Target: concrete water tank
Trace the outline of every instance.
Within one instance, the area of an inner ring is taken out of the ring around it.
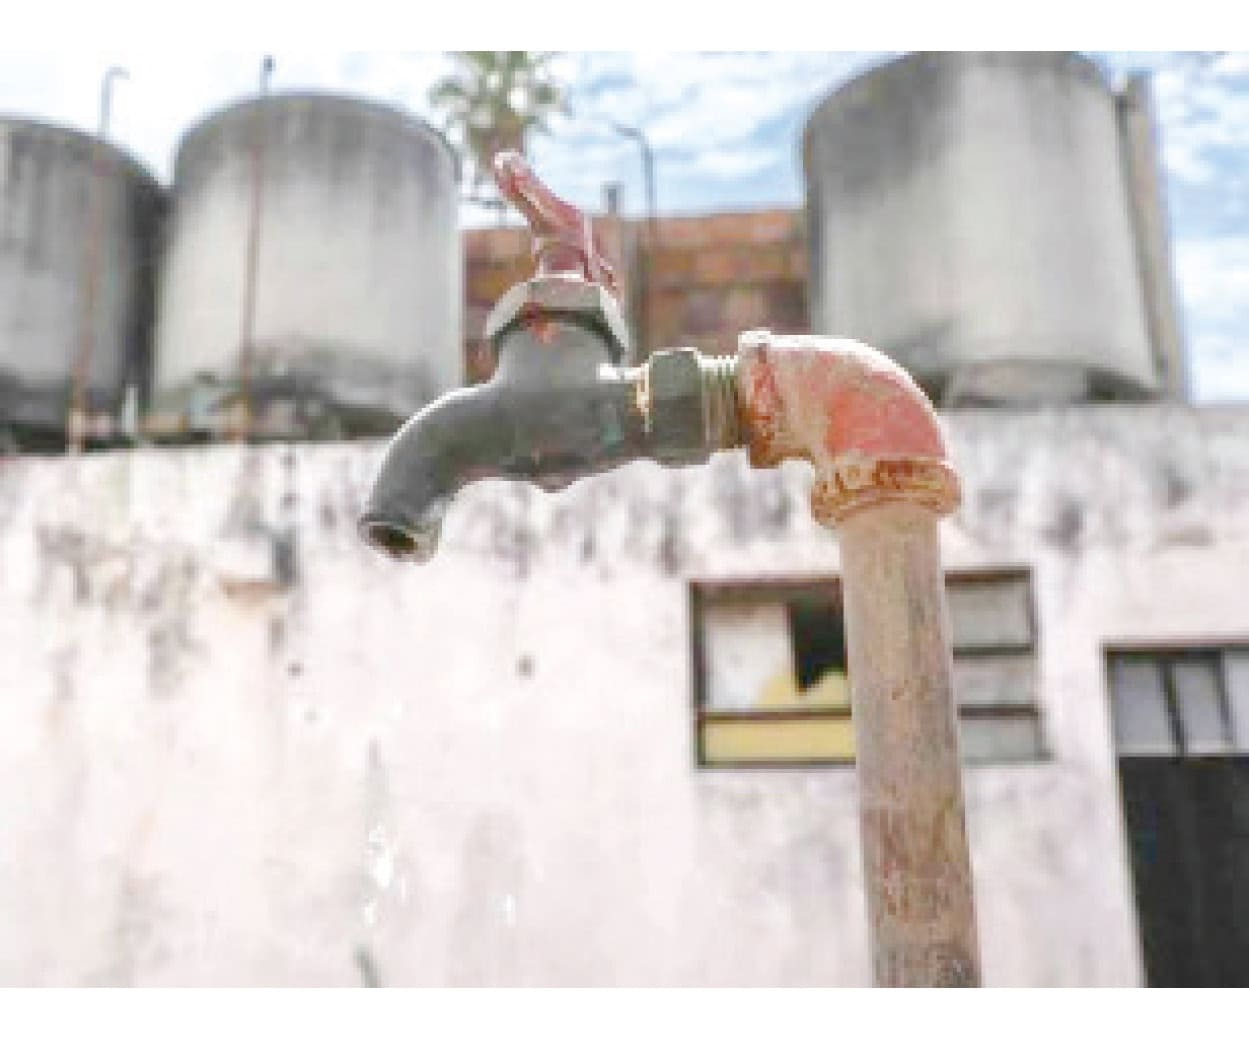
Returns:
[[[152,176],[128,154],[83,132],[18,118],[0,117],[0,431],[21,441],[59,443],[64,435],[73,372],[80,356],[87,356],[86,405],[93,417],[117,419],[128,384],[142,391],[148,375],[155,255],[163,192]]]
[[[333,95],[292,92],[238,103],[213,114],[184,134],[176,156],[171,212],[158,298],[156,352],[156,413],[165,417],[190,410],[208,387],[237,388],[242,360],[251,233],[256,230],[249,392],[257,415],[275,403],[326,410],[342,432],[386,433],[432,397],[463,382],[461,330],[462,264],[458,225],[457,163],[443,136],[419,120],[381,103]]]
[[[1157,283],[1169,292],[1170,278],[1148,280],[1144,268],[1159,260],[1157,242],[1143,243],[1137,229],[1141,212],[1156,210],[1159,201],[1134,196],[1120,100],[1091,61],[1069,53],[941,53],[911,55],[882,65],[833,92],[809,117],[803,140],[811,256],[812,331],[860,338],[890,354],[913,373],[938,403],[1015,403],[1145,397],[1157,394],[1169,347],[1151,328],[1153,313],[1143,285]]]

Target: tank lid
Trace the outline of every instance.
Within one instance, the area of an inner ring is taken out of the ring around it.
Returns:
[[[134,175],[158,188],[162,187],[161,182],[143,160],[111,139],[101,139],[94,133],[70,125],[13,114],[0,112],[0,129],[13,129],[36,134],[91,149],[97,146],[103,147],[113,158],[129,168]]]
[[[1072,51],[1047,52],[1015,51],[964,52],[960,51],[918,51],[887,57],[869,68],[846,80],[814,102],[808,112],[802,136],[802,148],[805,153],[816,117],[822,109],[842,104],[874,83],[912,68],[929,64],[951,66],[993,65],[1012,66],[1018,69],[1064,69],[1108,92],[1114,89],[1107,70],[1099,61],[1087,55]]]
[[[274,90],[262,96],[254,94],[237,98],[212,109],[191,124],[180,136],[175,149],[175,169],[182,152],[192,143],[193,139],[211,131],[221,124],[243,118],[244,114],[260,106],[276,110],[297,105],[310,105],[329,110],[334,109],[389,121],[405,132],[415,132],[430,136],[442,145],[450,158],[457,184],[461,179],[460,158],[442,131],[414,113],[398,105],[367,96],[346,92],[300,88],[288,90]]]

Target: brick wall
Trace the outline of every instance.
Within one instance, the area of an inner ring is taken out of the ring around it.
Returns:
[[[622,295],[632,327],[647,350],[691,345],[707,353],[733,353],[738,332],[753,327],[793,333],[809,331],[806,286],[807,263],[804,215],[801,210],[769,210],[759,212],[664,218],[657,222],[657,248],[646,251],[646,222],[604,218],[596,223],[607,251],[621,274]],[[473,382],[489,377],[493,362],[482,335],[485,319],[495,301],[508,287],[531,275],[530,238],[525,228],[472,229],[464,233],[466,305],[465,324],[467,372]]]

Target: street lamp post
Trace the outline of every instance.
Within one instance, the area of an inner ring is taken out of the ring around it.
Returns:
[[[73,370],[70,407],[67,416],[67,444],[72,453],[81,452],[88,424],[90,367],[95,338],[96,301],[100,262],[100,243],[103,221],[103,181],[106,163],[104,148],[111,111],[112,90],[115,79],[130,77],[126,69],[111,65],[105,73],[101,85],[97,135],[93,143],[88,198],[88,223],[79,352]]]
[[[639,310],[636,328],[638,342],[636,346],[638,361],[643,359],[650,353],[651,327],[650,318],[652,290],[651,275],[654,255],[658,241],[657,210],[654,160],[653,151],[646,136],[640,129],[613,122],[612,127],[616,132],[637,142],[641,152],[647,204],[647,232],[639,266]]]

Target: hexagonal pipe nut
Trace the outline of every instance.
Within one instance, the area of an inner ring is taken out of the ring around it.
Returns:
[[[606,343],[612,362],[619,363],[628,352],[630,340],[627,326],[614,297],[601,286],[578,278],[547,277],[531,279],[513,286],[496,303],[486,320],[484,334],[496,352],[502,337],[534,315],[569,316],[596,329]]]
[[[653,353],[648,363],[648,395],[650,430],[656,458],[662,462],[685,463],[704,461],[708,456],[710,448],[708,437],[704,380],[699,353],[694,349],[683,348]]]

